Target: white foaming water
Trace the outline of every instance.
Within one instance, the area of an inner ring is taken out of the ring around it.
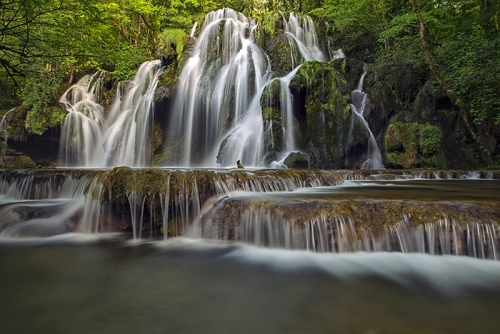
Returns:
[[[367,94],[363,92],[363,82],[365,77],[368,70],[368,67],[365,65],[360,79],[358,85],[355,90],[351,91],[351,108],[356,116],[366,129],[370,135],[368,143],[368,150],[366,154],[366,160],[361,167],[364,169],[384,169],[381,151],[375,138],[367,122],[364,117],[364,112],[366,108],[367,98]]]
[[[264,153],[264,129],[260,99],[265,87],[273,77],[267,55],[254,43],[254,33],[256,22],[233,10],[226,8],[207,14],[193,53],[187,62],[180,76],[178,91],[174,105],[167,142],[170,147],[175,148],[178,157],[168,164],[187,166],[199,165],[206,166],[214,166],[217,159],[221,166],[232,166],[239,158],[244,166],[258,166],[263,164],[262,160]],[[297,46],[302,58],[293,63],[295,67],[306,60],[327,61],[319,48],[315,30],[311,19],[307,17],[299,19],[292,13],[285,29],[292,46]],[[281,97],[283,102],[284,124],[281,124],[286,135],[286,150],[295,150],[293,135],[293,119],[290,93],[287,85],[298,69],[294,69],[293,73],[279,79],[282,86]]]
[[[500,283],[500,262],[480,260],[468,257],[446,256],[433,256],[425,254],[410,254],[379,252],[375,253],[366,253],[320,254],[301,251],[294,251],[260,248],[248,246],[240,246],[224,256],[230,258],[235,258],[241,261],[259,265],[265,265],[277,270],[292,271],[312,269],[318,269],[334,277],[350,282],[358,277],[375,276],[381,277],[404,287],[412,288],[418,279],[420,285],[424,285],[444,294],[460,294],[462,288],[495,287]],[[412,281],[407,279],[413,277]]]
[[[3,218],[0,223],[1,237],[16,237],[47,236],[72,232],[80,221],[80,214],[84,212],[86,200],[84,192],[91,179],[86,177],[76,180],[70,176],[59,187],[53,179],[41,183],[33,182],[34,176],[32,175],[24,179],[19,179],[9,182],[0,177],[0,214]]]
[[[319,47],[317,36],[313,21],[310,16],[299,17],[292,13],[291,12],[288,21],[284,20],[285,26],[285,32],[290,39],[294,40],[298,48],[303,59],[294,65],[298,65],[305,61],[315,60],[320,61],[327,61],[327,59]],[[293,47],[294,43],[289,44]]]
[[[103,107],[96,102],[101,100],[103,81],[103,74],[99,72],[92,76],[84,76],[79,82],[68,89],[61,98],[60,102],[68,112],[63,127],[61,136],[60,165],[66,167],[111,167],[121,165],[140,167],[150,165],[151,155],[149,142],[151,141],[153,116],[152,103],[159,76],[162,72],[159,61],[150,61],[141,65],[133,80],[127,86],[127,90],[122,96],[121,89],[117,89],[117,94],[110,110],[106,113]]]

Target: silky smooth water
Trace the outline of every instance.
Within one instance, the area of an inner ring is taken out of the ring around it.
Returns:
[[[306,252],[262,249],[241,245],[181,239],[156,243],[130,243],[115,237],[95,238],[78,235],[24,241],[0,241],[0,320],[2,333],[308,333],[497,333],[500,322],[497,315],[500,310],[500,262],[459,257],[388,253],[318,254]]]

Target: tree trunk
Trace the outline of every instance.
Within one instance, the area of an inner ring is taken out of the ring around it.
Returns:
[[[435,66],[431,55],[425,40],[425,27],[423,19],[418,5],[416,0],[409,0],[416,13],[417,17],[419,21],[419,27],[421,46],[424,56],[428,63],[429,68],[442,88],[443,88],[454,105],[458,107],[462,118],[465,124],[468,131],[474,140],[479,144],[481,144],[480,139],[474,126],[470,120],[469,115],[469,110],[466,104],[453,92],[451,88],[444,80],[438,70]]]

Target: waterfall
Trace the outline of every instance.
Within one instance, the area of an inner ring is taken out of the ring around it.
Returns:
[[[369,67],[365,64],[363,71],[356,89],[351,92],[351,108],[353,111],[353,113],[356,117],[363,125],[369,133],[368,148],[366,155],[366,160],[361,167],[364,169],[382,169],[384,168],[381,151],[375,138],[367,122],[364,117],[364,112],[366,108],[366,104],[368,100],[368,96],[363,90],[363,82]]]
[[[4,171],[0,173],[0,237],[48,236],[72,232],[93,233],[128,231],[133,239],[155,239],[179,236],[240,241],[262,247],[298,249],[320,252],[371,252],[386,251],[460,255],[484,258],[499,259],[500,245],[500,231],[497,223],[498,209],[496,193],[498,180],[484,179],[492,177],[499,178],[499,174],[466,171],[462,172],[427,171],[408,174],[404,172],[381,173],[377,171],[263,170],[232,170],[132,169],[122,167],[111,170],[94,171],[62,170]],[[372,197],[374,185],[383,193],[391,184],[407,194],[412,186],[415,198],[389,201],[384,212],[384,198]],[[426,204],[417,196],[425,189],[456,203],[448,203],[438,200]],[[353,201],[344,198],[352,191],[364,192],[366,198]],[[402,220],[386,221],[399,211]],[[453,197],[458,187],[468,190]],[[467,179],[470,174],[483,180]],[[440,211],[441,219],[436,219],[436,210]],[[412,218],[408,212],[413,212],[418,218]],[[348,180],[372,180],[353,182]]]
[[[114,102],[107,112],[98,102],[102,99],[102,90],[104,82],[104,73],[98,72],[92,76],[86,75],[79,82],[68,89],[60,99],[60,103],[68,112],[62,128],[60,154],[61,166],[68,167],[109,167],[121,165],[134,166],[146,166],[150,164],[151,155],[149,142],[152,135],[153,111],[153,104],[154,92],[161,72],[160,61],[152,61],[142,64],[132,81],[123,86],[119,86]],[[122,94],[122,88],[127,91]]]
[[[316,31],[311,17],[307,16],[299,17],[292,13],[290,13],[288,21],[284,19],[284,29],[287,36],[296,43],[302,57],[302,60],[299,61],[297,65],[306,61],[314,60],[321,61],[327,61],[327,59],[319,47]],[[294,43],[290,43],[292,50]]]
[[[194,166],[214,166],[216,162],[223,166],[233,166],[238,159],[246,166],[263,166],[265,128],[260,101],[262,95],[272,80],[280,80],[282,87],[281,98],[284,102],[285,123],[281,124],[286,134],[286,151],[295,149],[293,134],[293,119],[290,93],[287,86],[297,69],[297,67],[288,75],[282,78],[274,78],[269,61],[263,50],[256,45],[254,32],[257,27],[256,21],[227,8],[207,14],[192,54],[184,67],[179,79],[179,84],[168,131],[167,145],[173,151],[167,165]],[[292,13],[288,21],[285,20],[285,30],[290,42],[291,48],[297,47],[302,58],[296,60],[294,66],[298,66],[305,61],[310,60],[326,61],[326,58],[319,48],[315,28],[310,17],[299,18]]]
[[[14,110],[13,108],[5,113],[0,122],[0,138],[5,140],[6,143],[8,138],[7,126],[7,122],[6,118],[8,114]]]
[[[466,223],[462,224],[450,219],[440,219],[435,222],[422,224],[416,227],[411,227],[408,216],[392,227],[385,225],[381,233],[375,234],[370,230],[357,227],[351,216],[331,216],[322,214],[315,218],[304,221],[296,221],[284,219],[282,212],[273,213],[263,208],[249,208],[242,213],[240,226],[215,229],[209,217],[205,232],[214,239],[229,240],[236,240],[261,247],[280,248],[295,250],[305,250],[317,252],[343,253],[348,252],[384,252],[425,253],[433,255],[459,255],[485,259],[500,260],[500,229],[497,224]]]
[[[36,180],[36,175],[29,174],[22,177],[16,178],[10,182],[2,177],[0,181],[0,214],[3,218],[0,224],[1,235],[10,237],[47,236],[66,233],[74,231],[79,224],[85,205],[84,191],[93,179],[85,177],[78,179],[69,176],[63,180],[58,176],[43,180]]]

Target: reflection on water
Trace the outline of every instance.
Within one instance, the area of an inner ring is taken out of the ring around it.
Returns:
[[[124,241],[114,238],[96,238],[79,235],[67,235],[48,239],[6,240],[0,242],[0,321],[2,333],[166,333],[455,333],[496,333],[499,325],[497,314],[500,310],[500,262],[459,257],[388,253],[318,254],[299,251],[269,250],[235,244],[180,239],[176,241],[148,243]]]

